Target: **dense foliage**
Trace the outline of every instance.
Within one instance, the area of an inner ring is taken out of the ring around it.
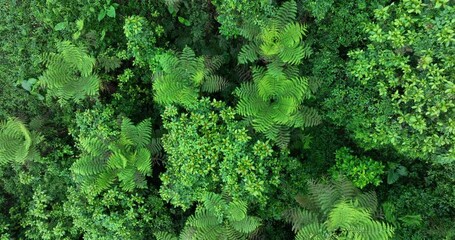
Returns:
[[[0,4],[0,203],[0,239],[296,239],[455,239],[455,2],[451,0],[255,0],[132,0],[46,0],[2,0]]]

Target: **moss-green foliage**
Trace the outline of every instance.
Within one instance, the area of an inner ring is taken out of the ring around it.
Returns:
[[[200,91],[211,92],[215,92],[219,91],[227,84],[225,80],[214,73],[221,65],[222,59],[216,57],[212,58],[196,57],[194,51],[189,48],[185,48],[178,56],[169,53],[159,56],[159,60],[162,72],[157,73],[153,86],[155,94],[155,100],[160,104],[166,105],[171,104],[176,104],[184,106],[191,109],[193,104],[197,104]]]
[[[281,164],[269,143],[261,141],[254,141],[248,136],[246,128],[239,122],[235,120],[235,111],[222,102],[214,101],[205,98],[199,101],[193,112],[178,114],[176,107],[168,107],[163,115],[164,126],[169,132],[162,137],[164,151],[167,153],[166,170],[160,177],[162,181],[160,192],[162,197],[174,205],[187,209],[194,202],[199,201],[204,194],[209,191],[217,192],[222,191],[228,193],[234,200],[241,199],[248,202],[255,202],[265,206],[268,198],[267,193],[280,183]]]
[[[57,44],[58,53],[51,53],[46,56],[45,61],[47,69],[39,79],[39,83],[47,88],[49,95],[58,97],[64,99],[72,99],[79,100],[87,96],[93,96],[98,94],[100,80],[97,75],[93,73],[93,68],[95,63],[95,59],[87,54],[86,49],[76,46],[68,41],[64,41]]]
[[[151,153],[148,147],[151,143],[151,124],[150,120],[145,120],[135,126],[129,119],[124,118],[122,122],[120,135],[116,139],[108,140],[102,138],[90,137],[80,139],[80,146],[82,153],[80,157],[73,165],[72,170],[76,175],[76,179],[80,181],[85,191],[92,191],[97,193],[110,188],[115,181],[118,180],[121,188],[127,191],[131,191],[135,188],[146,188],[145,176],[151,175]]]
[[[454,160],[454,105],[453,100],[454,84],[453,80],[455,63],[453,59],[455,38],[453,16],[455,12],[454,7],[442,0],[425,4],[419,1],[408,0],[377,9],[375,13],[375,21],[366,25],[365,29],[369,36],[369,43],[365,49],[354,50],[349,53],[351,60],[349,67],[351,78],[347,85],[334,90],[332,99],[329,103],[334,111],[328,115],[336,122],[347,127],[353,134],[354,138],[366,149],[385,147],[391,145],[399,152],[412,158],[420,158],[442,163]],[[343,105],[348,101],[350,105]]]
[[[377,221],[373,217],[377,210],[378,201],[374,192],[362,193],[358,191],[351,182],[341,179],[329,184],[317,182],[309,181],[308,186],[309,194],[303,197],[297,199],[302,208],[298,208],[292,209],[284,213],[285,219],[292,224],[293,231],[296,232],[296,239],[300,240],[311,239],[391,239],[395,230],[388,224]]]
[[[246,202],[239,200],[229,200],[220,195],[209,192],[202,197],[202,204],[198,205],[194,215],[190,216],[187,220],[184,228],[180,235],[180,239],[196,240],[199,239],[216,240],[221,239],[234,240],[247,239],[261,224],[261,220],[257,217],[247,215],[248,206]],[[178,239],[170,234],[161,232],[156,234],[157,240],[167,240]]]
[[[280,147],[285,148],[289,142],[290,138],[288,128],[300,128],[317,125],[320,121],[320,117],[315,110],[301,105],[304,99],[309,97],[308,79],[300,75],[298,66],[311,52],[308,46],[303,43],[302,39],[306,31],[306,27],[295,21],[297,7],[295,2],[286,2],[277,11],[276,16],[268,20],[264,27],[252,26],[243,30],[242,35],[250,41],[247,45],[243,46],[239,55],[239,63],[255,62],[261,60],[266,66],[257,65],[252,68],[253,82],[244,83],[236,91],[239,101],[237,108],[238,112],[249,120],[257,131],[265,134],[267,138],[276,142]]]
[[[381,162],[375,161],[372,159],[364,156],[358,157],[352,154],[352,150],[346,148],[342,148],[336,151],[336,163],[334,167],[328,171],[331,171],[332,176],[336,178],[339,174],[347,176],[353,183],[357,187],[361,189],[370,184],[377,186],[382,182],[381,175],[385,174],[384,173],[384,166]]]

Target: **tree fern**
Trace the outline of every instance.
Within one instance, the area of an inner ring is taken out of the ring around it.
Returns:
[[[201,204],[197,208],[195,214],[189,217],[186,222],[184,229],[180,235],[180,239],[196,240],[205,239],[209,240],[230,239],[234,240],[245,239],[253,233],[261,224],[259,218],[247,215],[247,206],[246,202],[240,201],[232,201],[217,194],[211,193],[206,193]],[[157,233],[156,236],[158,240],[167,240],[176,239],[176,237],[168,233]]]
[[[38,135],[29,131],[23,122],[16,118],[12,118],[5,121],[0,121],[0,166],[13,162],[18,163],[24,163],[24,161],[28,159],[32,159],[37,158],[38,154],[35,148],[36,144],[42,139]]]
[[[95,59],[87,54],[86,49],[74,45],[68,41],[64,41],[57,44],[58,53],[50,53],[45,56],[45,62],[47,69],[39,79],[41,84],[47,88],[50,95],[65,99],[81,99],[87,96],[92,96],[98,93],[100,82],[98,76],[93,73],[93,68],[95,63]]]
[[[125,190],[130,191],[137,187],[146,187],[145,177],[151,174],[151,153],[148,147],[151,143],[151,124],[150,120],[145,120],[135,126],[129,119],[124,118],[121,124],[121,132],[118,138],[108,142],[104,142],[96,138],[84,138],[80,140],[80,148],[82,153],[78,160],[72,165],[72,170],[76,177],[81,183],[85,190],[89,189],[97,193],[107,189],[118,180],[121,187]]]
[[[393,235],[394,229],[389,225],[372,219],[377,207],[377,199],[375,193],[362,193],[351,183],[344,179],[340,179],[328,184],[311,181],[309,181],[308,186],[309,193],[304,201],[298,201],[303,208],[296,208],[288,210],[284,214],[285,220],[293,225],[292,230],[296,233],[296,239],[390,239]]]
[[[219,91],[224,88],[227,84],[225,80],[214,73],[221,65],[222,60],[218,57],[209,58],[197,57],[194,52],[186,46],[180,54],[176,55],[169,53],[164,54],[159,57],[162,71],[156,74],[153,86],[155,94],[155,101],[163,105],[174,104],[179,104],[188,107],[196,103],[201,91],[212,93]]]
[[[266,66],[252,66],[253,82],[241,85],[235,92],[239,100],[236,110],[245,117],[252,119],[253,127],[259,132],[265,133],[266,137],[276,142],[280,147],[285,148],[289,141],[289,136],[283,133],[291,128],[300,128],[314,126],[320,122],[320,117],[314,109],[300,107],[304,100],[311,96],[308,80],[300,75],[298,67],[302,60],[311,54],[311,49],[302,40],[306,32],[306,27],[295,21],[297,9],[295,2],[291,1],[283,4],[273,19],[269,19],[262,28],[247,25],[242,34],[250,42],[243,46],[239,53],[238,60],[240,64],[253,63],[259,60],[265,62]]]

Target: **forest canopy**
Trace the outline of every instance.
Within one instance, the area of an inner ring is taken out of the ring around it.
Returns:
[[[399,239],[455,239],[455,0],[254,0],[45,0],[0,0],[0,206],[0,240],[27,239],[154,239],[158,240],[317,239]]]

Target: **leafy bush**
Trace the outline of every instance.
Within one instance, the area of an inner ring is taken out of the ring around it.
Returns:
[[[202,196],[207,192],[226,192],[235,200],[241,199],[249,203],[254,202],[265,205],[268,198],[268,192],[280,183],[280,177],[281,165],[278,159],[279,155],[275,153],[268,142],[258,141],[254,142],[247,132],[246,128],[239,122],[235,120],[235,111],[222,102],[214,101],[204,98],[198,102],[193,111],[189,113],[178,114],[175,106],[167,107],[163,115],[163,123],[168,132],[162,139],[164,149],[167,154],[166,171],[160,176],[162,183],[160,191],[162,198],[176,206],[186,209],[190,207],[193,202],[200,201]]]
[[[353,183],[357,187],[361,189],[370,184],[377,186],[382,182],[381,175],[384,174],[384,166],[381,162],[375,161],[373,159],[363,156],[359,158],[353,155],[351,150],[347,148],[341,148],[336,151],[336,165],[329,170],[334,178],[337,178],[339,174],[347,176]]]
[[[391,145],[399,152],[412,158],[420,158],[442,163],[455,159],[453,142],[455,141],[453,113],[454,109],[453,99],[454,83],[452,78],[454,63],[453,59],[455,34],[453,21],[454,9],[450,4],[440,1],[424,4],[420,1],[407,0],[375,10],[375,21],[367,24],[365,28],[369,35],[367,48],[351,51],[349,69],[352,78],[345,86],[335,90],[330,104],[333,110],[329,115],[334,121],[345,126],[353,133],[353,137],[366,149],[381,148]]]

